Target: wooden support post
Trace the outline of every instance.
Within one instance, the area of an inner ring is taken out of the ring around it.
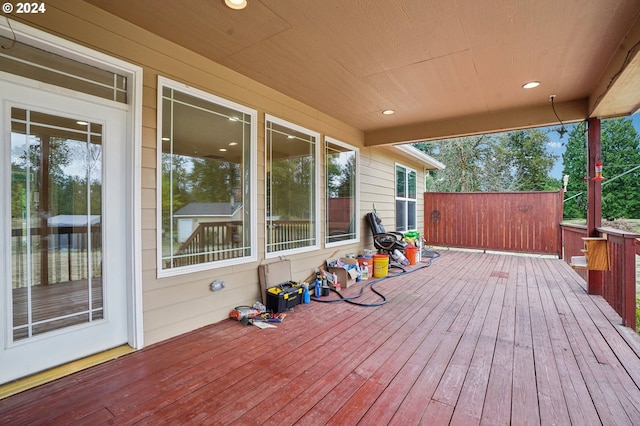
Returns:
[[[600,119],[596,117],[588,119],[587,152],[587,201],[588,205],[587,210],[587,235],[590,237],[598,237],[597,227],[601,227],[601,181],[592,179],[595,175],[595,166],[596,162],[601,161],[601,126]],[[587,273],[587,288],[589,294],[599,295],[603,295],[603,280],[601,271],[589,270]]]

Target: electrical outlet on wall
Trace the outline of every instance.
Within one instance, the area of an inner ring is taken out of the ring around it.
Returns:
[[[224,281],[222,280],[215,280],[211,283],[210,287],[211,291],[218,291],[223,289],[224,287]]]

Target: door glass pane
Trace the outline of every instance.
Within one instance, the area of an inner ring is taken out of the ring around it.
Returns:
[[[11,222],[13,341],[26,339],[49,331],[102,319],[103,313],[101,208],[102,198],[102,125],[13,107],[11,113]]]

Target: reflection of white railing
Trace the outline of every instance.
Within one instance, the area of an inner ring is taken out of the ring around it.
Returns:
[[[230,221],[228,222],[214,222],[200,223],[187,239],[166,262],[167,267],[177,267],[248,256],[249,247],[244,247],[243,240],[242,221]],[[267,246],[269,252],[279,251],[309,246],[314,243],[309,221],[270,221],[267,231]]]
[[[242,221],[230,221],[228,222],[212,222],[200,223],[198,226],[170,258],[167,262],[169,267],[175,267],[184,266],[240,257],[245,256],[245,248],[242,243]]]
[[[270,221],[267,231],[267,252],[274,252],[304,247],[315,244],[311,230],[310,222],[308,221]]]
[[[102,275],[101,225],[95,225],[90,228],[91,235],[89,239],[87,227],[62,226],[45,228],[37,227],[31,227],[29,233],[31,240],[27,245],[27,233],[21,228],[12,229],[11,249],[12,253],[12,278],[13,288],[25,287],[30,284],[27,279],[27,267],[31,265],[30,277],[32,285],[46,285],[79,280],[88,279],[89,261],[91,261],[92,279]],[[27,251],[27,246],[31,246],[31,252]],[[88,246],[90,240],[92,248]]]

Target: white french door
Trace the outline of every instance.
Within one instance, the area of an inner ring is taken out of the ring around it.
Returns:
[[[1,132],[0,168],[1,172],[0,255],[3,264],[0,288],[0,384],[5,382],[127,343],[128,338],[127,283],[127,245],[126,174],[123,170],[126,163],[126,106],[89,100],[82,97],[49,92],[30,85],[0,80]]]

